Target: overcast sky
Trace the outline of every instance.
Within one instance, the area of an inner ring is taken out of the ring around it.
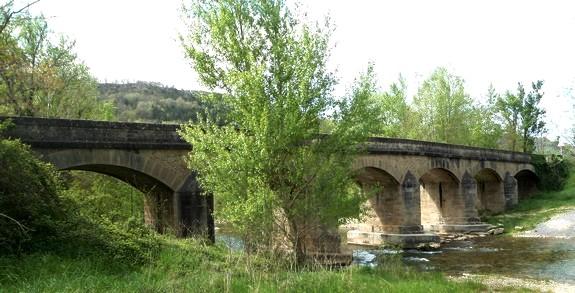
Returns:
[[[573,123],[575,114],[569,89],[575,86],[575,1],[544,1],[482,0],[472,1],[400,0],[392,1],[306,0],[301,2],[310,19],[321,19],[329,13],[336,29],[333,39],[335,46],[332,53],[331,66],[336,69],[340,82],[337,92],[342,93],[370,61],[374,61],[380,84],[384,88],[401,74],[407,79],[410,94],[414,94],[420,82],[439,66],[443,66],[466,81],[467,92],[476,99],[483,99],[491,82],[498,91],[515,90],[518,82],[522,82],[529,86],[530,82],[539,79],[545,80],[545,96],[542,104],[546,108],[549,137],[564,136]],[[181,27],[179,8],[181,0],[42,0],[31,8],[33,13],[42,13],[48,18],[51,29],[77,40],[76,52],[100,81],[153,81],[184,89],[201,89],[196,76],[185,58],[177,37]]]

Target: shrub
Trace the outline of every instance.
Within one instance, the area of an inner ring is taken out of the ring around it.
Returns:
[[[80,218],[76,218],[77,220],[68,222],[68,228],[66,232],[61,234],[57,242],[60,243],[57,253],[68,255],[74,257],[82,257],[87,256],[104,258],[115,263],[128,266],[142,264],[147,262],[158,254],[160,246],[160,241],[152,231],[141,223],[135,220],[130,221],[123,223],[114,222],[105,218],[92,219]]]
[[[44,246],[49,241],[58,235],[59,229],[66,217],[66,212],[62,205],[58,194],[60,186],[56,171],[49,165],[40,161],[31,152],[29,147],[16,140],[1,139],[0,145],[0,254],[9,253],[18,253],[35,249]]]
[[[569,174],[569,162],[563,158],[563,156],[554,155],[548,156],[536,155],[532,155],[532,163],[535,167],[535,171],[539,178],[538,187],[540,190],[549,191],[556,191],[562,189],[567,181]]]
[[[151,230],[135,219],[131,219],[121,222],[114,222],[105,216],[89,218],[82,210],[82,205],[75,202],[73,196],[63,196],[64,192],[56,170],[50,165],[39,160],[31,151],[29,147],[19,140],[0,139],[0,255],[10,255],[43,251],[48,251],[75,256],[86,255],[93,255],[130,265],[142,263],[148,260],[152,254],[158,251],[159,241]],[[0,132],[5,127],[5,123],[0,123]]]

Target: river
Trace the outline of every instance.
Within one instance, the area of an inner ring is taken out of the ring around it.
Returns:
[[[508,237],[510,236],[492,236],[461,241],[456,241],[443,245],[439,250],[426,252],[413,250],[406,251],[383,249],[373,249],[361,246],[342,244],[343,251],[353,253],[354,264],[375,266],[388,255],[399,255],[405,264],[423,271],[440,271],[452,276],[459,276],[467,274],[478,275],[494,275],[525,279],[551,280],[562,283],[575,284],[575,239]],[[219,230],[215,239],[233,249],[242,249],[242,242],[231,233]]]

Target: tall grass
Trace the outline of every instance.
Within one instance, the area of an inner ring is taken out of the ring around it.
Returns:
[[[572,172],[569,177],[565,186],[561,191],[556,191],[540,192],[525,200],[521,200],[517,206],[510,211],[487,218],[487,221],[492,224],[498,224],[503,225],[507,233],[514,233],[534,228],[538,224],[550,219],[553,216],[564,211],[575,209],[575,173]]]
[[[484,286],[471,282],[457,282],[449,281],[439,273],[418,272],[403,266],[398,259],[386,259],[377,267],[352,267],[337,269],[310,267],[296,270],[287,263],[271,256],[261,255],[248,255],[238,252],[233,252],[222,246],[207,246],[195,241],[166,239],[160,255],[148,264],[135,268],[116,263],[107,263],[97,258],[68,258],[47,253],[28,255],[21,258],[0,258],[0,291],[11,292],[477,292],[486,290]]]

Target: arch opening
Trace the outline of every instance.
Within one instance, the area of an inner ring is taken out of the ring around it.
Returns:
[[[400,195],[400,184],[394,177],[387,172],[381,169],[372,167],[366,167],[358,171],[355,178],[356,182],[363,192],[368,194],[369,198],[364,205],[366,212],[361,221],[357,226],[360,231],[371,232],[397,232],[400,228],[403,222],[403,201]]]
[[[90,164],[88,165],[80,165],[62,169],[59,170],[68,170],[73,171],[75,170],[93,172],[113,177],[132,186],[143,194],[144,205],[143,206],[144,223],[151,228],[160,233],[164,233],[173,227],[174,223],[173,219],[174,213],[173,195],[174,191],[160,181],[147,174],[126,167],[100,164]]]
[[[436,168],[428,171],[420,178],[421,221],[427,229],[432,225],[455,223],[463,217],[464,203],[459,195],[459,181],[455,175],[448,170],[440,168]]]
[[[538,180],[537,175],[533,172],[529,170],[521,170],[514,176],[517,181],[517,185],[518,199],[520,200],[528,198],[535,194],[538,190],[537,186]]]
[[[496,171],[492,169],[486,168],[481,170],[475,175],[475,179],[477,182],[477,190],[476,207],[479,212],[488,213],[495,213],[504,211],[505,207],[505,198],[503,190],[503,181]]]

